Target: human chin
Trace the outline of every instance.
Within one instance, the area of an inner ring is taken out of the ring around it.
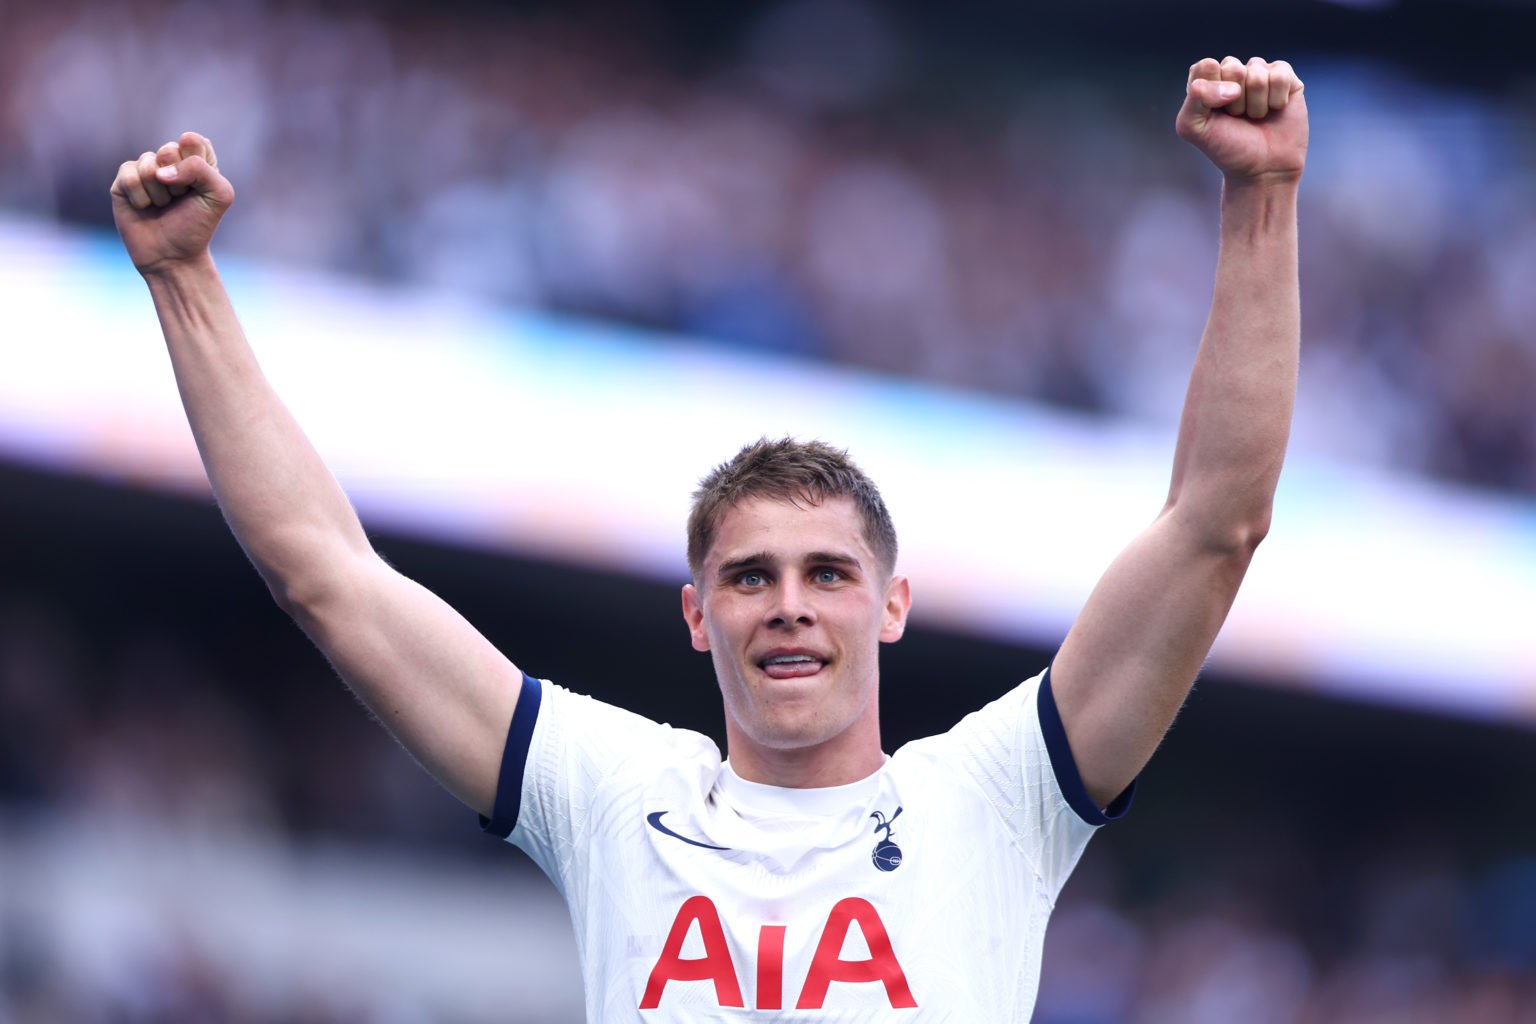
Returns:
[[[738,716],[738,724],[754,743],[764,748],[786,751],[815,747],[826,741],[835,731],[827,728],[824,714],[813,708],[790,708],[779,706],[769,708],[757,707],[745,722]]]
[[[758,739],[774,746],[802,746],[829,715],[831,668],[825,665],[816,673],[807,676],[776,678],[748,662],[733,692],[726,693],[726,703],[733,716]]]

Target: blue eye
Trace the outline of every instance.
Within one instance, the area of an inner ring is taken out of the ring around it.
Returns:
[[[738,578],[739,582],[743,585],[749,587],[756,587],[762,585],[765,581],[765,577],[761,572],[753,571],[742,573]]]
[[[839,571],[828,568],[818,570],[815,574],[815,579],[821,583],[831,583],[839,581],[843,576]]]

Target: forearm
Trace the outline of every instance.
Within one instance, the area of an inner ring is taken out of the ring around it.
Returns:
[[[1220,249],[1211,311],[1194,365],[1183,412],[1168,503],[1170,509],[1204,541],[1219,546],[1255,544],[1268,528],[1271,505],[1288,439],[1297,379],[1300,329],[1296,182],[1236,185],[1228,182],[1223,189]]]
[[[366,536],[344,493],[264,376],[240,326],[210,256],[146,277],[169,351],[183,405],[214,494],[234,534],[281,604],[288,606],[296,591],[322,583],[325,569],[339,554],[368,551]]]

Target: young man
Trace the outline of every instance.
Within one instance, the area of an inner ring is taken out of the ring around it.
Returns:
[[[1204,59],[1191,67],[1177,129],[1223,172],[1221,248],[1211,315],[1194,365],[1165,508],[1108,568],[1048,669],[944,733],[884,755],[878,732],[878,644],[900,638],[911,602],[908,580],[894,573],[896,537],[876,489],[841,453],[822,444],[766,441],[749,447],[703,482],[688,526],[692,582],[682,589],[683,614],[695,649],[711,652],[724,703],[729,764],[710,742],[525,676],[450,608],[374,554],[348,502],[258,369],[213,266],[207,245],[233,194],[207,139],[192,133],[122,165],[111,191],[119,230],[155,301],[192,429],[222,510],[267,585],[379,718],[447,788],[532,855],[567,897],[582,952],[590,1021],[772,1019],[778,1010],[812,1020],[1027,1021],[1034,1003],[1044,925],[1057,894],[1094,828],[1124,811],[1131,785],[1181,706],[1265,531],[1288,433],[1300,341],[1295,206],[1308,135],[1302,85],[1285,62]]]

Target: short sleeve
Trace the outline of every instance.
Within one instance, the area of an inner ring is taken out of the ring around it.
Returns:
[[[1005,822],[1016,843],[1055,894],[1064,883],[1096,828],[1125,815],[1134,796],[1134,783],[1103,811],[1088,796],[1079,774],[1050,688],[1048,669],[963,719],[941,739],[950,762],[971,777]]]
[[[605,781],[637,758],[667,742],[672,730],[647,718],[533,677],[525,677],[503,755],[493,816],[481,819],[485,830],[522,848],[564,892],[572,858],[585,843],[591,808]]]

